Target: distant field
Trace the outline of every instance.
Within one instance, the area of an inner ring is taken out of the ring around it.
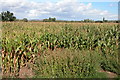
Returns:
[[[111,77],[106,74],[107,73],[101,72],[100,73],[101,70],[105,71],[109,71],[113,73],[115,75],[120,75],[119,69],[120,63],[118,63],[118,53],[119,35],[120,33],[119,28],[117,23],[73,23],[53,22],[3,22],[2,25],[2,49],[3,65],[2,63],[3,70],[3,74],[9,74],[4,76],[7,77],[23,77],[30,76],[30,75],[26,73],[26,76],[19,76],[22,74],[21,69],[27,65],[27,68],[29,65],[30,71],[32,68],[33,75],[32,73],[32,77],[39,78],[89,78]]]

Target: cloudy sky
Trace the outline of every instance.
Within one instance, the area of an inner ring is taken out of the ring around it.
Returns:
[[[42,20],[42,19],[51,17],[55,17],[60,20],[78,20],[89,19],[98,20],[102,20],[103,17],[105,17],[105,19],[112,20],[117,20],[118,18],[118,0],[0,0],[0,12],[9,10],[7,11],[13,12],[18,19],[26,18],[31,19],[38,19]]]

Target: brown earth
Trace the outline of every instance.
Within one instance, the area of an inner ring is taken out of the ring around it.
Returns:
[[[29,68],[28,65],[26,66],[21,68],[19,72],[19,76],[17,77],[22,78],[31,78],[35,75],[32,69],[33,68]],[[29,65],[30,65],[30,64],[29,63]]]
[[[116,78],[118,75],[112,72],[106,71],[105,71],[101,69],[99,72],[103,72],[106,73],[107,77],[110,78]]]

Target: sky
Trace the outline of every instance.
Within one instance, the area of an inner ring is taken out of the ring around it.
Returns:
[[[41,20],[46,18],[53,17],[57,18],[57,20],[82,20],[87,19],[98,20],[102,20],[103,17],[108,20],[117,20],[118,18],[118,0],[0,0],[0,12],[4,11],[8,11],[13,12],[15,16],[19,19],[21,19],[26,18],[30,20],[33,19],[37,19]]]

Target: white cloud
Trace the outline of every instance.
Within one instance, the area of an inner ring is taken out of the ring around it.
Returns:
[[[25,0],[1,0],[0,3],[0,7],[2,4],[2,10],[4,11],[8,10],[14,12],[15,14],[18,18],[22,18],[27,17],[29,19],[33,19],[38,18],[36,19],[41,19],[49,17],[55,17],[59,19],[65,19],[70,20],[79,19],[77,20],[86,18],[97,19],[102,19],[102,17],[106,17],[108,19],[117,19],[117,15],[113,14],[112,15],[109,11],[105,10],[101,10],[95,9],[92,7],[92,3],[84,4],[85,3],[80,3],[80,1],[76,0],[62,0],[58,2],[55,3],[49,2],[38,3],[36,2]]]
[[[40,13],[36,10],[30,10],[28,16],[30,17],[34,17],[38,16],[38,13]]]
[[[112,3],[108,6],[113,7],[118,7],[118,3]]]
[[[119,0],[81,0],[78,2],[119,2]]]

